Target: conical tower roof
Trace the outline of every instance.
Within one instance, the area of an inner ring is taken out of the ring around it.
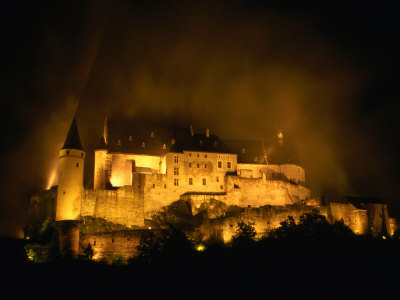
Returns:
[[[76,123],[75,116],[74,118],[71,125],[66,139],[63,147],[61,148],[64,149],[72,149],[83,150],[80,139]]]

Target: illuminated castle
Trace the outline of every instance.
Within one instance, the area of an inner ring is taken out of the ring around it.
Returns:
[[[238,221],[253,222],[258,233],[262,234],[276,227],[290,215],[297,219],[301,214],[317,209],[331,221],[342,219],[355,233],[393,234],[396,220],[389,218],[386,204],[376,200],[352,198],[346,198],[340,203],[328,202],[323,198],[311,198],[311,190],[305,186],[305,170],[292,159],[282,133],[278,133],[276,141],[267,145],[262,141],[242,141],[222,140],[208,130],[201,134],[195,133],[192,127],[186,129],[140,128],[117,130],[110,127],[106,118],[100,144],[94,152],[94,174],[93,189],[83,189],[83,164],[85,156],[74,119],[59,157],[58,188],[49,190],[56,197],[37,195],[31,198],[31,215],[39,215],[40,207],[49,207],[48,200],[53,201],[54,218],[58,226],[61,238],[61,248],[69,250],[75,257],[81,248],[90,243],[101,258],[105,253],[120,252],[131,255],[141,230],[147,230],[154,225],[153,218],[167,207],[179,201],[187,203],[193,216],[206,211],[207,221],[200,224],[197,229],[204,239],[212,237],[228,241],[234,233]],[[85,234],[78,228],[89,217],[103,220],[130,228],[132,231]],[[235,207],[239,213],[233,215],[227,213],[229,207]]]

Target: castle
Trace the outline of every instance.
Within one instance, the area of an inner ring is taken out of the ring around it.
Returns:
[[[112,129],[106,117],[99,146],[94,151],[93,189],[84,189],[83,181],[85,153],[82,147],[76,123],[74,119],[59,155],[58,186],[33,196],[30,202],[30,221],[52,217],[58,225],[60,236],[60,248],[64,255],[76,256],[89,243],[93,246],[96,258],[103,258],[108,254],[117,252],[129,256],[135,255],[134,250],[144,230],[159,230],[164,224],[154,223],[154,216],[180,201],[187,204],[192,216],[207,212],[195,229],[203,239],[214,237],[228,242],[235,231],[238,220],[253,222],[258,233],[262,234],[276,227],[290,215],[297,219],[302,214],[316,209],[330,221],[343,220],[356,234],[393,234],[396,227],[396,220],[389,217],[387,205],[379,200],[347,197],[340,202],[328,202],[324,197],[312,198],[310,189],[306,186],[305,171],[293,158],[281,132],[277,133],[276,142],[265,144],[263,140],[256,141],[222,140],[207,129],[204,133],[195,133],[193,128],[169,130],[165,128],[142,128],[125,132]],[[100,219],[123,226],[127,230],[102,232],[83,232],[82,225],[89,218]],[[229,213],[229,208],[236,208],[236,214]]]

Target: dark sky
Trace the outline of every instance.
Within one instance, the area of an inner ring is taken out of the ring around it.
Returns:
[[[206,127],[223,138],[255,138],[273,139],[279,128],[283,130],[286,141],[294,146],[306,170],[307,181],[315,196],[326,195],[334,201],[346,195],[379,197],[387,201],[395,214],[400,212],[397,184],[400,178],[397,140],[399,129],[397,81],[400,64],[398,39],[399,23],[395,8],[388,4],[380,5],[376,2],[358,4],[339,1],[309,4],[298,1],[270,3],[266,1],[180,1],[66,1],[62,3],[39,1],[17,1],[1,6],[1,116],[2,146],[0,150],[2,171],[0,206],[0,234],[20,235],[25,220],[27,204],[30,195],[47,187],[51,173],[56,170],[58,153],[75,112],[83,144],[88,153],[87,170],[91,167],[93,149],[99,141],[104,117],[160,120],[176,125],[188,126],[192,124],[196,131],[204,131]],[[85,184],[90,185],[91,172],[87,171]]]

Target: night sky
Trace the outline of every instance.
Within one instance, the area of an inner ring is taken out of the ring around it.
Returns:
[[[72,119],[76,115],[83,145],[88,154],[85,186],[90,186],[92,154],[100,139],[104,117],[162,121],[172,125],[192,127],[201,133],[208,127],[212,133],[224,138],[273,140],[279,128],[284,132],[286,142],[292,145],[306,170],[306,179],[315,196],[325,195],[332,200],[339,200],[345,195],[377,197],[387,201],[393,216],[400,217],[400,201],[397,190],[400,174],[399,147],[396,142],[399,135],[398,72],[400,65],[399,52],[399,21],[393,6],[376,2],[355,4],[339,1],[308,4],[300,1],[269,3],[265,1],[120,1],[66,1],[59,3],[40,1],[16,1],[1,6],[1,119],[2,145],[0,152],[2,171],[0,203],[0,235],[21,236],[30,194],[46,189],[51,174],[57,167],[57,157]]]

